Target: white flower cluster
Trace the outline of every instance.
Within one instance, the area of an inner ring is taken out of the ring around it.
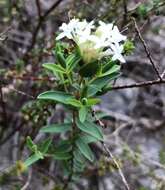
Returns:
[[[106,57],[111,56],[113,61],[114,60],[118,60],[124,63],[126,61],[125,60],[122,54],[123,50],[123,47],[122,42],[126,40],[126,36],[122,35],[119,31],[117,26],[115,26],[112,24],[107,24],[101,21],[99,21],[99,25],[98,26],[94,25],[94,21],[90,22],[88,22],[85,20],[81,21],[78,19],[72,19],[68,24],[64,23],[62,25],[59,30],[63,31],[57,36],[56,40],[59,40],[65,37],[74,41],[77,45],[84,60],[84,62],[88,63],[92,61],[101,59],[102,57]]]

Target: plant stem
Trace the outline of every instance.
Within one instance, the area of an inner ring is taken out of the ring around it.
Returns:
[[[69,80],[69,84],[72,85],[72,80],[69,74],[67,74],[68,80]]]
[[[74,137],[75,139],[76,129],[76,111],[73,110],[72,115],[73,122],[72,125],[72,131],[70,139],[71,137],[72,147],[71,156],[72,154],[71,163],[71,170],[70,175],[69,175],[67,180],[65,184],[64,182],[64,185],[62,189],[65,190],[67,190],[70,182],[72,181],[72,177],[74,173],[73,169],[74,163],[74,155],[73,151],[74,153],[75,142]]]

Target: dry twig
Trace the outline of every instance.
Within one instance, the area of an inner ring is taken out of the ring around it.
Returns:
[[[165,76],[165,69],[161,75],[162,80]]]
[[[12,29],[12,26],[9,26],[8,28],[1,33],[0,34],[0,41],[4,41],[3,42],[7,40],[9,31]]]
[[[32,50],[36,42],[38,34],[43,23],[49,14],[64,0],[58,0],[55,2],[54,3],[42,16],[41,11],[40,4],[39,0],[36,0],[36,3],[38,11],[39,19],[36,27],[32,35],[32,40],[30,46],[28,48],[25,56]]]
[[[41,11],[41,7],[40,0],[36,0],[36,4],[38,12],[38,16],[40,19],[42,15]]]
[[[125,85],[114,86],[109,88],[111,90],[116,90],[123,89],[132,88],[145,87],[158,84],[160,85],[165,83],[165,80],[161,79],[162,80],[158,79],[156,80],[147,81],[136,83]]]
[[[156,66],[156,64],[155,64],[150,52],[150,51],[144,39],[143,38],[139,28],[138,27],[138,26],[134,17],[132,17],[132,19],[134,23],[135,28],[139,37],[139,38],[141,41],[143,45],[148,58],[149,58],[149,59],[151,63],[153,68],[154,68],[155,72],[156,73],[158,78],[161,80],[162,80],[161,76],[160,76],[158,68]]]
[[[113,155],[110,150],[106,145],[105,142],[102,142],[102,145],[105,151],[109,157],[111,159],[112,159],[117,168],[119,172],[119,176],[120,175],[124,185],[125,185],[126,190],[130,190],[128,183],[125,177],[119,164]],[[101,127],[104,127],[104,125],[100,119],[99,120],[95,114],[95,112],[93,109],[93,115],[94,117]]]
[[[119,164],[109,149],[105,144],[106,143],[102,143],[103,146],[106,152],[111,159],[112,159],[118,170],[122,180],[125,186],[126,190],[130,190],[130,188],[126,179],[122,171],[122,169],[121,169]]]
[[[32,176],[32,168],[29,169],[28,178],[25,184],[20,190],[25,190],[29,187]]]

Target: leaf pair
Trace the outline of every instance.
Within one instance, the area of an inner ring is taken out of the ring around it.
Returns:
[[[80,60],[80,59],[77,55],[73,54],[69,55],[66,60],[62,54],[58,52],[56,55],[57,61],[57,63],[45,63],[44,62],[43,67],[51,71],[56,75],[56,73],[65,74],[70,74],[77,65]]]
[[[71,130],[71,128],[72,124],[70,123],[65,123],[61,124],[54,124],[48,125],[40,129],[40,132],[49,133],[64,133],[70,130]]]
[[[53,100],[60,103],[73,106],[73,107],[78,108],[79,112],[79,118],[81,122],[84,122],[88,113],[88,107],[90,107],[100,102],[100,99],[96,98],[82,98],[87,100],[85,101],[80,102],[82,101],[76,99],[70,94],[64,93],[66,92],[56,91],[48,91],[43,93],[38,96],[38,99],[51,100]]]
[[[43,159],[49,148],[51,144],[52,140],[49,138],[44,141],[38,146],[35,144],[34,143],[29,136],[28,138],[27,136],[27,145],[29,148],[33,153],[31,156],[24,161],[25,166],[28,167],[37,161],[41,159]]]
[[[99,140],[99,141],[103,141],[103,134],[99,127],[93,123],[86,121],[83,124],[81,121],[77,120],[76,122],[77,126],[81,131],[85,133],[86,134],[81,134],[77,140],[76,139],[76,144],[78,148],[82,154],[87,159],[92,162],[94,160],[94,156],[93,153],[90,148],[88,144],[92,142],[95,142]]]
[[[74,97],[70,94],[64,92],[58,91],[47,91],[42,93],[36,98],[46,100],[53,100],[60,103],[64,104],[68,104],[68,100],[70,99],[74,99]]]
[[[71,158],[72,156],[70,152],[71,151],[71,147],[69,142],[67,141],[61,141],[61,142],[57,147],[53,148],[53,152],[51,153],[54,159],[59,160],[67,160]],[[65,123],[61,124],[52,124],[45,126],[39,130],[41,131],[39,132],[48,133],[64,133],[71,130],[71,128],[72,124],[70,123]]]
[[[99,126],[98,126],[95,124],[91,122],[87,121],[86,120],[83,124],[81,121],[77,120],[76,123],[78,128],[82,131],[88,134],[89,135],[93,136],[94,137],[100,141],[103,141],[103,133]]]
[[[120,65],[116,64],[116,62],[112,61],[107,62],[102,68],[101,71],[98,75],[99,76],[97,76],[89,82],[88,90],[87,95],[90,97],[97,94],[97,93],[102,91],[102,89],[108,85],[110,81],[111,81],[118,77],[120,69]]]

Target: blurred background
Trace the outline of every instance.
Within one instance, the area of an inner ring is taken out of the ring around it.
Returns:
[[[127,62],[122,65],[121,77],[115,81],[111,91],[103,97],[103,103],[95,107],[94,110],[102,112],[102,121],[107,126],[104,130],[105,134],[105,142],[117,160],[128,183],[131,190],[165,190],[165,85],[165,14],[165,0],[55,0],[0,0],[0,190],[59,190],[65,179],[57,162],[48,159],[40,161],[24,174],[18,175],[13,175],[11,167],[19,160],[24,160],[29,154],[28,150],[25,143],[27,136],[31,136],[35,142],[41,141],[44,137],[37,131],[49,121],[59,121],[63,119],[64,115],[64,111],[62,107],[58,106],[53,106],[47,103],[36,101],[36,97],[39,93],[57,87],[52,75],[51,77],[42,67],[42,64],[46,62],[56,62],[52,52],[54,47],[58,29],[63,22],[67,22],[72,18],[77,18],[91,20],[100,20],[115,23],[123,33],[133,42],[135,47],[133,53],[126,57]],[[125,188],[118,170],[112,160],[102,155],[100,145],[94,145],[97,162],[90,165],[82,175],[80,179],[73,184],[72,189],[79,190],[124,190]],[[26,181],[28,184],[26,188]]]

